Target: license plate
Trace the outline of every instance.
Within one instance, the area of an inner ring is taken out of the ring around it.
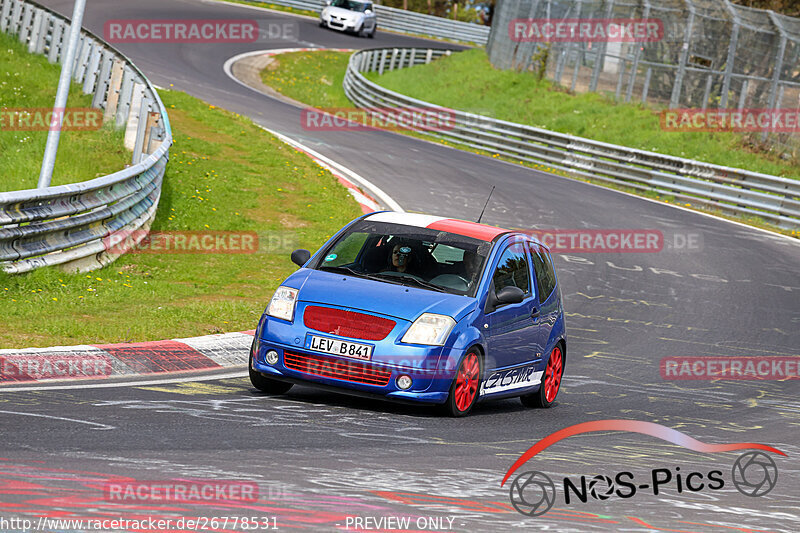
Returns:
[[[373,346],[365,344],[357,343],[322,337],[311,335],[308,348],[315,351],[363,360],[371,360]]]

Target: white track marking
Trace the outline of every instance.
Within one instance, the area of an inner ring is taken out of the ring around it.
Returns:
[[[301,150],[306,152],[307,154],[341,173],[353,182],[368,190],[388,208],[392,211],[401,212],[406,212],[397,202],[381,189],[366,179],[349,169],[295,140],[262,126],[261,127],[266,131],[274,135],[284,142]]]
[[[371,193],[389,209],[393,211],[404,212],[403,208],[390,196],[373,183],[346,167],[321,154],[296,140],[261,125],[260,127],[287,144],[305,152],[313,158],[344,175],[348,179],[367,190]],[[283,50],[266,50],[247,52],[231,57],[225,62],[223,69],[226,75],[235,82],[253,91],[268,97],[259,91],[237,79],[232,72],[232,65],[241,59],[257,55],[288,52],[297,49],[287,49]]]
[[[104,424],[81,420],[62,417],[41,414],[22,412],[6,411],[2,410],[0,414],[6,414],[23,416],[36,417],[58,420],[95,426],[97,426],[91,429],[100,430],[112,430],[117,427]]]
[[[55,390],[94,389],[124,387],[131,387],[188,382],[209,381],[220,379],[238,378],[248,376],[248,371],[240,371],[208,375],[182,377],[180,378],[168,378],[156,380],[130,381],[124,381],[104,383],[81,384],[59,385],[45,386],[41,385],[27,386],[18,386],[12,387],[0,386],[0,393],[7,392]]]

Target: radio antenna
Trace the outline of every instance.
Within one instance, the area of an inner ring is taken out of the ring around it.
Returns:
[[[478,224],[481,220],[493,192],[495,188],[495,186],[493,185],[485,204],[483,208],[477,221]]]

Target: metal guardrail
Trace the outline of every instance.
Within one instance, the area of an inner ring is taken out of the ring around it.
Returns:
[[[80,183],[19,191],[0,193],[0,266],[8,273],[19,273],[50,265],[58,265],[67,271],[88,271],[106,266],[144,238],[155,215],[172,139],[171,129],[166,111],[154,87],[133,63],[103,40],[88,31],[82,30],[72,80],[80,83],[84,94],[93,94],[92,107],[104,109],[104,122],[113,121],[117,127],[125,127],[125,145],[133,150],[132,165],[115,173]],[[33,2],[20,0],[0,0],[0,31],[18,36],[31,53],[45,54],[51,63],[60,62],[65,51],[70,22],[65,17]]]
[[[800,228],[800,181],[620,146],[441,107],[391,91],[366,79],[362,72],[382,72],[429,62],[451,52],[446,50],[385,48],[359,51],[351,56],[344,80],[344,90],[352,102],[392,124],[400,114],[386,112],[386,108],[411,107],[415,113],[430,113],[430,120],[421,120],[421,124],[436,123],[445,114],[449,119],[447,128],[414,127],[414,123],[404,123],[403,126],[459,144],[529,162],[543,163],[571,174],[643,191],[652,191],[734,215],[757,216],[780,227],[794,229]]]
[[[490,29],[488,26],[465,22],[452,20],[420,13],[393,8],[375,4],[374,6],[379,28],[419,35],[424,35],[483,45],[488,41]],[[325,5],[323,0],[255,0],[264,3],[273,4],[320,13]]]

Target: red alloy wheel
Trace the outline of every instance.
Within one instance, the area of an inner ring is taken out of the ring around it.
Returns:
[[[469,409],[473,402],[477,392],[479,382],[480,366],[478,355],[474,352],[470,352],[464,358],[457,374],[454,392],[455,398],[455,404],[458,410],[463,412]]]
[[[549,359],[545,372],[545,379],[544,383],[545,391],[545,398],[548,403],[553,402],[558,392],[561,383],[563,366],[562,361],[562,354],[559,346],[556,346],[553,350]]]

